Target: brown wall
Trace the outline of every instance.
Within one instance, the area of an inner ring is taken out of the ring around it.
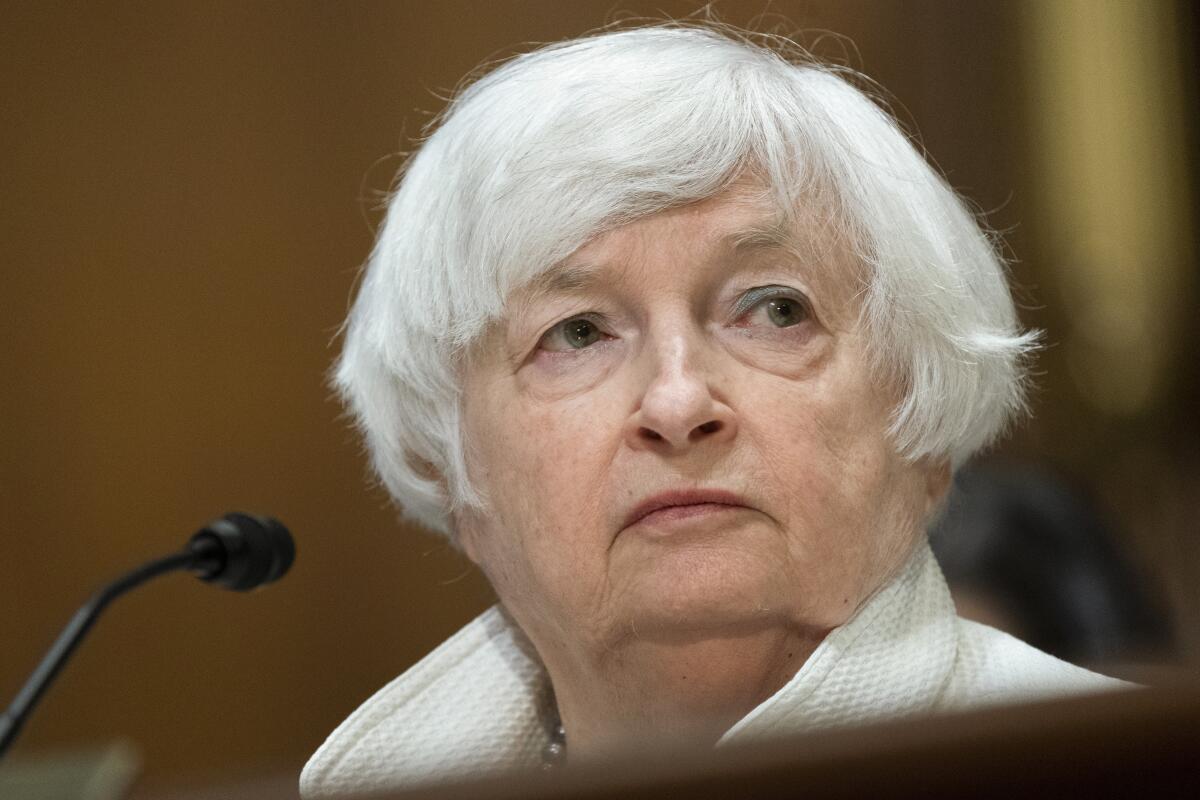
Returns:
[[[698,2],[455,2],[7,4],[0,27],[0,268],[3,273],[0,322],[0,702],[6,702],[86,592],[130,565],[177,546],[201,523],[230,509],[275,513],[293,529],[299,552],[293,576],[256,596],[233,596],[176,575],[120,601],[104,619],[31,721],[16,752],[30,754],[128,736],[144,751],[147,787],[206,782],[294,768],[355,705],[489,603],[489,591],[465,563],[434,538],[399,529],[382,493],[366,488],[364,459],[322,382],[359,265],[369,249],[377,199],[400,162],[395,155],[467,70],[518,45],[576,35],[630,11],[684,15]],[[885,85],[951,181],[1011,233],[1018,279],[1045,308],[1028,308],[1027,321],[1063,335],[1048,264],[1036,260],[1051,249],[1024,225],[1038,176],[1031,174],[1028,75],[1019,5],[999,2],[719,2],[725,20],[745,25],[765,7],[807,30],[837,30],[849,43],[807,36],[826,57],[843,58]],[[1148,447],[1159,468],[1192,456],[1194,363],[1180,361],[1181,383],[1138,417],[1113,421],[1082,401],[1059,362],[1036,402],[1048,420],[1079,420],[1067,432],[1036,422],[1010,448],[1050,459],[1084,481],[1100,486],[1095,448],[1080,445],[1096,430],[1123,448]],[[1196,569],[1173,518],[1133,529],[1136,550],[1158,555],[1176,548],[1191,562],[1151,567],[1182,586]],[[1191,460],[1167,498],[1183,509],[1197,489]],[[1163,490],[1149,486],[1113,511],[1132,519]],[[1179,588],[1171,600],[1194,621],[1194,596]]]

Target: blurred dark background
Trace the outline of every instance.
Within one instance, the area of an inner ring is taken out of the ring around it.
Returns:
[[[360,265],[370,246],[379,203],[407,147],[463,76],[482,62],[635,15],[686,17],[698,1],[430,2],[4,3],[0,31],[0,240],[3,275],[0,323],[0,702],[6,705],[57,632],[90,590],[141,560],[174,548],[208,519],[235,508],[276,514],[295,531],[299,554],[292,576],[254,597],[233,596],[176,575],[117,602],[28,724],[14,756],[29,757],[125,738],[142,751],[144,793],[293,772],[348,712],[491,602],[487,586],[444,543],[400,526],[383,493],[367,488],[365,459],[323,382]],[[989,459],[1031,466],[1076,497],[1111,535],[1111,548],[1139,581],[1170,641],[1155,651],[1113,655],[1192,669],[1200,662],[1200,478],[1197,240],[1196,14],[1190,2],[724,1],[712,5],[724,21],[797,36],[821,57],[858,68],[887,89],[892,109],[950,179],[1004,236],[1025,324],[1046,331],[1029,421]]]

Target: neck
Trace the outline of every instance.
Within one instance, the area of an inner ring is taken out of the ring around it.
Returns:
[[[547,662],[572,759],[592,759],[652,744],[711,746],[734,724],[790,681],[824,636],[824,632],[773,628],[755,631],[662,640],[632,639],[591,658],[565,658]]]

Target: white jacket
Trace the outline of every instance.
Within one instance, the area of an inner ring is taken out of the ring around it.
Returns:
[[[845,624],[833,630],[786,685],[727,731],[718,744],[928,712],[951,710],[1064,694],[1101,691],[1126,685],[1054,658],[1002,632],[957,617],[945,580],[927,544],[918,548],[900,575],[872,598]],[[396,788],[420,783],[538,765],[549,735],[550,684],[538,660],[497,607],[491,608],[369,699],[336,729],[305,766],[299,783],[304,798]]]

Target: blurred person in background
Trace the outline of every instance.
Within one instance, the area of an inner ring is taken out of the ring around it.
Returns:
[[[931,543],[962,616],[990,624],[1066,661],[1096,668],[1137,672],[1142,679],[1149,663],[1169,661],[1173,654],[1173,638],[1166,614],[1140,574],[1121,549],[1109,525],[1088,500],[1050,472],[1013,462],[970,465],[957,472],[946,507],[931,532]]]
[[[505,63],[463,90],[408,164],[393,196],[347,325],[335,380],[365,436],[376,473],[408,517],[450,538],[488,577],[500,602],[366,702],[331,735],[302,772],[301,789],[309,797],[610,756],[663,742],[710,746],[902,716],[1119,687],[1120,683],[1058,660],[998,630],[959,618],[925,535],[958,466],[1001,434],[1023,407],[1024,362],[1037,337],[1020,329],[996,247],[961,201],[850,74],[815,63],[788,42],[712,26],[664,25],[609,32],[543,48]]]

